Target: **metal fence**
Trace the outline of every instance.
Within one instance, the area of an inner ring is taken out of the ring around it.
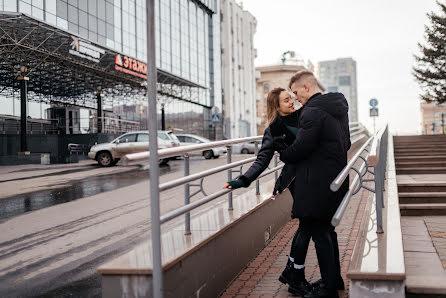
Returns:
[[[341,203],[332,219],[332,226],[338,226],[353,195],[359,192],[360,189],[363,188],[375,193],[376,199],[377,233],[383,233],[382,216],[382,209],[384,205],[383,199],[384,183],[387,159],[388,125],[384,128],[380,130],[373,136],[368,139],[331,184],[330,189],[335,192],[339,189],[352,170],[357,174],[352,182],[348,191],[345,195]],[[368,182],[374,182],[374,188],[369,187],[364,184]],[[366,179],[365,175],[369,173],[373,175],[373,179]],[[355,165],[358,160],[362,160],[361,166],[357,167]]]
[[[100,125],[102,129],[102,133],[123,133],[140,130],[141,128],[140,122],[136,121],[125,120],[113,117],[102,117],[98,118],[94,117],[88,118],[80,118],[66,119],[61,123],[60,119],[38,119],[28,118],[26,122],[27,130],[27,134],[81,134],[98,133],[98,128]],[[21,117],[1,115],[0,118],[0,134],[20,134],[21,130]]]

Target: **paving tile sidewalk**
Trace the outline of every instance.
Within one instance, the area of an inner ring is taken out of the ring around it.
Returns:
[[[297,297],[287,292],[288,286],[279,282],[278,278],[285,266],[291,245],[292,239],[299,225],[298,219],[289,221],[284,227],[257,256],[234,280],[223,293],[221,297],[227,298],[232,297]],[[367,200],[372,196],[367,190],[361,189],[352,199],[348,207],[340,224],[336,229],[339,244],[341,267],[341,274],[345,282],[346,290],[339,292],[340,297],[348,297],[349,283],[346,275],[364,211]],[[305,272],[307,280],[314,282],[320,278],[320,274],[313,242],[311,241],[307,256]]]

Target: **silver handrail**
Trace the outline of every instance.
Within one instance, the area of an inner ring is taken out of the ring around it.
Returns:
[[[190,145],[178,147],[163,149],[158,150],[158,158],[161,159],[177,156],[181,156],[187,153],[199,151],[203,151],[217,147],[229,146],[230,145],[262,140],[262,136],[255,136],[253,137],[249,137],[218,141],[206,143]],[[134,153],[126,155],[122,160],[124,163],[131,161],[136,161],[144,159],[148,159],[150,156],[149,150],[144,152]]]
[[[253,157],[235,162],[217,167],[212,169],[207,170],[194,174],[190,175],[171,181],[164,183],[159,185],[159,191],[163,191],[186,183],[191,182],[210,175],[242,165],[256,160],[256,157]]]
[[[358,151],[350,160],[348,163],[333,181],[330,186],[331,191],[335,192],[338,191],[341,186],[342,185],[349,174],[350,170],[351,170],[358,159],[373,139],[374,138],[373,136],[368,139]]]
[[[383,233],[382,218],[383,199],[384,183],[387,155],[387,148],[388,126],[378,131],[374,136],[370,137],[353,157],[350,161],[338,175],[329,187],[334,192],[338,190],[344,182],[348,175],[351,169],[357,173],[342,201],[334,215],[331,222],[333,226],[338,226],[353,195],[357,193],[362,188],[375,193],[376,199],[377,233]],[[358,159],[362,159],[363,162],[358,170],[354,165]],[[371,188],[365,185],[364,182],[375,182],[375,187]],[[364,179],[364,176],[368,173],[373,175],[375,179]],[[374,168],[373,172],[368,168]],[[372,157],[368,152],[372,152]],[[366,156],[363,156],[364,152]]]

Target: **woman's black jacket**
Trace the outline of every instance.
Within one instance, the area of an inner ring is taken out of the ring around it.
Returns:
[[[281,151],[292,144],[296,137],[291,131],[287,129],[281,117],[279,115],[265,130],[262,141],[262,145],[258,153],[257,158],[248,170],[242,175],[237,178],[242,179],[247,186],[259,176],[268,166],[273,156],[275,151]],[[282,192],[293,180],[295,176],[295,165],[291,164],[285,164],[279,177],[276,182],[273,194],[277,192]],[[295,118],[298,122],[299,111],[295,111],[291,116]]]

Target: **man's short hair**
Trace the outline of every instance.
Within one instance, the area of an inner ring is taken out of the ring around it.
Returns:
[[[291,78],[289,83],[289,87],[291,90],[291,86],[296,82],[300,80],[305,77],[310,77],[310,76],[315,79],[314,73],[308,70],[304,69],[295,73]],[[314,82],[317,84],[317,83],[316,79]]]

